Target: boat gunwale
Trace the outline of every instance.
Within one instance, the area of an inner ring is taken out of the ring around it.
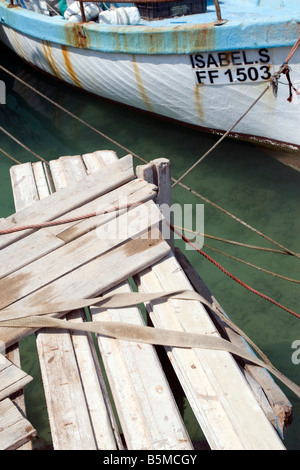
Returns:
[[[260,48],[265,47],[279,47],[292,46],[300,33],[300,11],[299,19],[291,18],[289,22],[286,17],[276,19],[280,34],[272,22],[263,24],[258,21],[247,26],[244,22],[240,24],[239,34],[236,33],[238,26],[234,21],[217,26],[215,22],[209,23],[196,23],[153,26],[148,24],[128,25],[104,25],[90,21],[85,23],[74,23],[68,22],[61,16],[49,16],[8,4],[5,0],[0,0],[0,24],[11,28],[36,39],[50,43],[102,52],[119,53],[144,54],[150,55],[155,54],[192,54],[200,51],[205,52]],[[201,30],[202,35],[194,34]],[[258,35],[253,33],[254,28]]]

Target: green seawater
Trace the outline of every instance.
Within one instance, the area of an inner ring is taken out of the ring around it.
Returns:
[[[300,228],[300,173],[270,157],[266,151],[252,145],[227,139],[190,174],[182,181],[189,187],[295,252],[300,252],[299,232]],[[56,81],[30,68],[5,48],[0,48],[0,64],[14,72],[17,76],[110,137],[147,161],[161,157],[170,158],[173,178],[178,178],[217,141],[217,137],[166,122],[94,97]],[[175,240],[230,318],[259,346],[278,369],[293,381],[300,384],[300,364],[292,362],[293,342],[300,339],[300,320],[251,292],[235,282],[195,251],[187,249],[180,240]],[[126,152],[72,118],[0,70],[0,79],[6,83],[6,104],[0,106],[0,124],[28,147],[47,160],[55,159],[61,156],[87,153],[100,149],[114,149],[121,158]],[[220,253],[204,248],[206,252],[241,280],[300,314],[299,284],[278,278],[241,263]],[[25,389],[28,418],[36,428],[41,439],[50,444],[49,428],[43,395],[34,338],[30,337],[21,342],[22,368],[35,378]],[[246,248],[206,238],[205,244],[286,277],[300,280],[300,260],[292,256]],[[208,203],[204,203],[204,229],[207,234],[258,246],[277,248],[271,243]],[[15,212],[9,174],[10,167],[15,163],[0,153],[0,218]],[[294,418],[284,442],[288,450],[300,450],[300,402],[286,386],[280,385],[293,405]],[[20,162],[36,161],[35,157],[3,133],[0,133],[0,147]],[[204,202],[181,186],[174,186],[173,203],[198,205]],[[203,436],[186,403],[184,416],[192,438],[196,441],[202,440]],[[135,157],[135,166],[142,163]],[[228,127],[232,124],[228,115]],[[192,226],[198,227],[195,219]]]

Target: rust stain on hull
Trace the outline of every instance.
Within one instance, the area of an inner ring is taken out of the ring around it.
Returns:
[[[133,65],[136,81],[137,85],[143,100],[148,110],[152,112],[153,110],[147,95],[146,90],[143,84],[141,76],[136,59],[135,55],[133,55]]]
[[[195,45],[199,51],[205,51],[203,50],[211,51],[215,49],[215,35],[216,27],[211,27],[213,26],[209,23],[205,24],[202,24],[200,28],[198,27],[196,31],[194,31],[195,41]],[[189,38],[192,39],[191,35],[189,35]]]
[[[62,79],[62,76],[57,66],[53,57],[52,52],[51,46],[48,41],[43,41],[42,45],[45,57],[54,75],[61,79]]]
[[[195,102],[198,118],[201,123],[203,123],[204,119],[203,108],[202,108],[200,92],[200,86],[199,86],[195,84]]]
[[[15,46],[17,50],[19,55],[24,58],[25,58],[25,53],[24,55],[23,50],[22,48],[19,40],[19,36],[17,32],[13,29],[12,30],[11,30],[13,33],[15,44]]]
[[[66,46],[61,46],[61,48],[66,67],[71,78],[75,84],[77,86],[81,88],[82,88],[82,85],[80,81],[77,76],[75,71],[70,60],[69,54]]]
[[[89,47],[89,42],[87,34],[87,30],[84,27],[82,23],[74,23],[70,25],[68,22],[65,28],[66,30],[66,36],[68,43],[72,46],[79,48],[85,49]]]
[[[210,23],[205,23],[203,24],[191,25],[187,28],[185,28],[178,26],[173,29],[169,33],[154,31],[144,35],[143,38],[143,48],[150,54],[160,54],[164,53],[166,41],[171,44],[172,53],[176,54],[179,53],[187,53],[190,51],[212,51],[215,49],[216,35],[216,27]],[[130,47],[130,43],[126,44],[128,50]]]

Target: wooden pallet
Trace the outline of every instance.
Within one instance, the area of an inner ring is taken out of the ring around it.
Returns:
[[[98,336],[98,343],[120,424],[118,428],[110,399],[105,386],[94,345],[89,334],[71,334],[67,331],[39,330],[36,335],[54,449],[122,449],[124,445],[129,449],[184,450],[192,449],[192,445],[155,350],[151,345],[129,342]],[[5,235],[0,241],[8,257],[13,255],[13,247],[26,245],[26,238],[36,240],[41,231],[38,254],[26,252],[23,261],[16,260],[12,270],[10,262],[0,276],[14,278],[20,292],[26,297],[14,300],[15,290],[8,292],[4,303],[22,306],[35,305],[42,295],[46,301],[58,298],[73,299],[77,287],[91,293],[108,293],[130,292],[132,285],[127,278],[133,277],[137,288],[142,292],[157,292],[178,289],[194,290],[191,284],[170,248],[172,241],[159,240],[154,248],[144,243],[143,250],[130,259],[117,247],[112,248],[107,259],[97,251],[96,260],[101,258],[103,262],[87,261],[88,266],[95,263],[91,276],[86,281],[83,270],[77,268],[78,276],[71,289],[68,274],[53,275],[50,262],[42,278],[35,269],[28,271],[30,264],[38,266],[40,257],[55,256],[59,265],[59,250],[64,249],[83,237],[91,228],[86,220],[66,227],[60,226],[40,230],[25,238],[19,234]],[[228,352],[194,349],[166,348],[174,369],[211,449],[284,449],[282,442],[259,405],[242,372],[232,356]],[[34,220],[49,219],[49,212],[42,212],[36,208],[48,207],[47,200],[52,191],[56,191],[54,196],[59,202],[64,192],[64,212],[58,214],[56,204],[51,202],[49,210],[53,219],[80,209],[82,214],[92,209],[95,198],[110,197],[116,188],[108,180],[109,174],[114,178],[122,166],[121,173],[129,171],[122,158],[119,163],[114,152],[101,151],[81,156],[63,157],[50,163],[50,173],[41,162],[12,167],[11,176],[16,209],[23,209],[18,217],[10,217],[6,224],[19,224]],[[146,307],[155,327],[218,335],[214,324],[205,308],[199,301],[172,299],[163,303],[147,303]],[[101,310],[96,306],[89,309],[93,321],[102,320],[125,322],[140,325],[144,324],[143,316],[137,307]],[[78,194],[69,201],[75,181],[79,183],[90,175],[90,181],[96,182],[102,173],[105,190],[93,182],[88,186],[97,192],[93,197],[86,197],[84,204],[92,204],[87,207],[83,207]],[[125,185],[142,183],[142,177],[137,181],[127,175],[117,186],[124,196]],[[81,310],[67,314],[72,321],[85,322],[85,311]],[[6,331],[0,334],[0,341],[9,335],[9,344],[17,341],[21,333]],[[31,275],[25,285],[13,276],[21,272]],[[150,184],[147,201],[157,195]],[[33,277],[38,283],[37,293],[30,287]],[[164,166],[166,161],[157,161],[154,167]],[[77,242],[75,255],[84,246]],[[158,195],[168,199],[170,195],[163,196],[163,191]],[[67,281],[61,284],[60,275]],[[111,204],[115,198],[105,201]]]

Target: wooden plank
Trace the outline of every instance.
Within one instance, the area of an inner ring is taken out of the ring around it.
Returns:
[[[88,411],[86,406],[85,399],[78,374],[77,365],[70,334],[63,331],[54,335],[52,330],[47,333],[43,331],[44,348],[40,352],[41,358],[40,362],[43,379],[44,388],[47,395],[47,405],[52,437],[53,441],[53,445],[56,450],[95,450],[97,447],[95,441]],[[47,335],[51,337],[51,341],[46,339]]]
[[[171,391],[158,359],[154,348],[147,344],[119,341],[98,335],[98,341],[110,385],[126,442],[126,448],[137,450],[145,449],[164,450],[185,450],[193,448]],[[141,313],[137,307],[104,310],[96,307],[91,307],[91,313],[93,321],[117,321],[139,325],[144,325]],[[126,282],[106,293],[113,294],[131,292],[130,285]]]
[[[85,397],[93,429],[93,433],[98,449],[113,450],[121,446],[116,423],[112,413],[110,403],[108,403],[108,395],[98,360],[92,335],[78,332],[70,336],[72,341],[80,377],[81,384]],[[67,319],[73,322],[81,322],[87,319],[83,311],[74,311],[67,315]]]
[[[113,413],[107,394],[106,388],[98,362],[94,344],[90,335],[86,334],[76,334],[70,336],[73,345],[80,378],[80,382],[83,388],[96,442],[99,449],[116,449],[116,444],[119,448],[123,448]],[[62,189],[73,182],[67,175],[72,175],[75,167],[76,174],[83,178],[86,174],[86,168],[83,162],[79,162],[77,156],[65,158],[62,166],[61,159],[50,162],[52,170],[52,175],[56,190]],[[136,180],[122,186],[122,192],[129,195],[129,200],[132,201],[132,195],[136,193],[137,189]],[[67,318],[73,321],[83,321],[84,315],[83,311],[70,312]],[[117,197],[113,195],[117,192],[113,190],[106,199],[108,205],[118,205]],[[150,199],[152,197],[148,192],[147,196],[139,195],[139,201]],[[97,200],[93,210],[99,209],[99,200]],[[64,234],[64,239],[69,239],[68,230]],[[43,336],[43,332],[39,332],[37,337]],[[104,216],[102,223],[109,218]],[[78,236],[79,230],[78,224],[76,227]],[[54,408],[53,415],[58,414]],[[55,390],[55,382],[52,389]],[[65,442],[59,447],[65,446]],[[103,199],[101,205],[104,206]]]
[[[156,203],[160,206],[166,205],[170,208],[172,204],[171,172],[170,161],[164,158],[161,158],[153,160],[146,165],[137,166],[136,170],[136,174],[138,178],[144,179],[156,185],[160,190],[158,196],[157,194]]]
[[[45,197],[49,196],[50,192],[49,191],[49,183],[45,175],[45,163],[41,162],[36,162],[32,164],[32,169],[35,183],[37,191],[38,200],[44,199]],[[15,207],[17,204],[18,200],[16,196],[15,197]],[[15,174],[17,174],[17,172],[15,169]],[[24,185],[22,185],[23,189]],[[32,192],[34,189],[33,187]],[[19,195],[22,196],[23,198],[23,195]],[[21,208],[18,209],[21,210]],[[30,205],[29,203],[28,206]]]
[[[66,331],[57,332],[53,331],[49,332],[43,330],[37,333],[36,341],[45,393],[54,449],[61,450],[69,449],[73,450],[90,449],[116,449],[115,442],[105,404],[99,382],[98,372],[93,361],[91,350],[94,346],[87,335],[72,335]],[[47,182],[47,175],[41,167],[37,179],[37,173],[33,166],[37,195],[41,198],[50,194],[50,187]],[[71,313],[73,321],[82,321],[82,310]],[[18,209],[18,197],[16,197],[16,209]],[[24,187],[27,182],[23,181]]]
[[[134,239],[102,255],[51,283],[28,296],[18,301],[13,304],[14,308],[24,308],[45,303],[45,299],[50,302],[51,301],[74,299],[74,291],[78,298],[85,298],[98,295],[102,293],[150,265],[154,262],[162,258],[169,250],[168,244],[161,239],[152,240],[144,239]],[[3,341],[6,347],[18,341],[23,337],[28,335],[32,330],[19,328],[17,329],[1,327],[0,330],[0,341]]]
[[[76,155],[71,157],[61,157],[56,160],[51,160],[49,163],[51,172],[56,190],[61,189],[73,184],[75,181],[79,181],[88,175],[86,173],[85,166],[82,159],[80,155]]]
[[[26,385],[32,381],[32,377],[28,375],[10,361],[4,356],[0,353],[0,401],[6,398],[22,389]]]
[[[46,399],[54,450],[74,450],[115,449],[115,442],[97,374],[93,361],[90,344],[87,335],[81,333],[72,335],[64,330],[57,332],[53,330],[41,330],[37,335],[37,346],[40,360],[41,370]],[[72,321],[82,321],[82,311],[76,311],[71,314]]]
[[[26,416],[26,410],[24,394],[22,389],[21,389],[9,396],[13,403],[17,406],[18,410],[22,413],[25,418]],[[6,351],[6,358],[16,366],[20,369],[21,365],[20,353],[19,348],[17,344],[15,344]],[[31,440],[19,446],[17,450],[33,450],[33,444],[32,440]]]
[[[17,165],[11,173],[12,179],[12,184],[14,201],[18,200],[20,210],[34,203],[38,199],[34,182],[34,176],[32,173],[31,164],[24,164],[24,170],[20,174],[16,169],[20,165]],[[19,368],[21,367],[20,354],[18,345],[16,344],[8,349],[6,356],[13,364]],[[12,398],[13,403],[21,410],[24,416],[26,416],[25,397],[21,388]],[[30,440],[19,447],[20,450],[32,450],[32,441]],[[5,270],[7,266],[5,260],[1,258],[0,270]],[[9,258],[16,255],[14,249],[9,255]]]
[[[21,210],[30,206],[38,200],[36,191],[35,184],[34,176],[32,172],[31,163],[26,163],[21,165],[23,171],[19,172],[19,165],[12,166],[10,172],[11,176],[14,201],[18,200],[20,209]],[[24,181],[27,181],[25,186]],[[3,224],[3,226],[5,222],[5,218]]]
[[[34,437],[36,434],[36,432],[28,420],[26,420],[18,410],[14,404],[7,398],[0,402],[0,450],[12,450],[17,448]]]
[[[133,208],[132,210],[109,222],[105,225],[93,230],[48,254],[13,273],[6,276],[0,280],[0,289],[2,293],[0,301],[0,308],[4,308],[20,299],[66,275],[71,279],[73,271],[82,266],[125,242],[125,251],[127,240],[141,236],[148,228],[158,224],[161,219],[161,214],[153,202],[150,201],[143,204],[142,215],[140,206]],[[134,224],[130,224],[131,220],[134,220]]]
[[[99,346],[105,366],[106,373],[110,384],[126,443],[127,449],[169,449],[184,450],[193,448],[168,383],[156,354],[155,349],[149,345],[119,341],[109,338],[98,336]],[[126,322],[143,326],[144,322],[141,312],[137,307],[118,309],[100,310],[96,307],[90,308],[93,321],[102,320]],[[87,170],[91,172],[98,171],[111,164],[116,155],[106,152],[95,152],[84,157]],[[126,281],[120,285],[110,290],[109,294],[131,291],[130,284]]]
[[[25,266],[42,257],[64,245],[64,241],[46,229],[42,229],[26,237],[21,239],[7,246],[0,251],[0,279],[13,273]],[[23,256],[19,256],[21,252]]]
[[[107,150],[99,150],[94,152],[81,155],[88,173],[98,172],[106,168],[108,168],[118,160],[117,154],[113,151]]]
[[[253,394],[232,356],[228,352],[196,349],[188,350],[177,348],[167,349],[174,368],[201,427],[212,449],[284,449],[282,442],[257,403]],[[167,303],[147,305],[152,320],[155,326],[162,328],[188,331],[211,335],[220,336],[201,302],[170,299]],[[175,285],[188,290],[192,287],[172,253],[136,277],[142,292],[156,292],[160,290],[168,290]]]
[[[156,185],[158,189],[157,195],[155,201],[163,215],[164,219],[161,223],[161,230],[164,238],[169,244],[173,251],[174,249],[174,233],[170,228],[169,224],[173,224],[172,196],[171,175],[171,168],[170,161],[164,158],[160,158],[152,161],[145,165],[137,166],[136,171],[137,177],[144,179],[151,183]]]
[[[292,405],[280,388],[275,382],[267,370],[255,365],[246,362],[239,358],[239,363],[242,365],[245,376],[256,396],[258,402],[264,411],[270,421],[283,438],[287,426],[291,423],[292,413]],[[226,316],[226,314],[217,301],[204,284],[204,283],[181,251],[177,249],[175,252],[177,259],[195,290],[199,293],[211,303],[218,307],[221,312]],[[221,335],[225,337],[242,349],[248,352],[254,353],[250,347],[244,339],[223,321],[211,310],[210,315],[216,325],[221,331]]]
[[[0,251],[0,278],[11,273],[51,252],[85,233],[99,226],[116,217],[116,212],[107,213],[86,220],[71,222],[67,224],[59,225],[41,229],[33,233],[29,236],[21,239],[12,244],[7,246]],[[115,206],[119,206],[120,197],[120,193],[119,189],[115,189],[107,194],[97,198],[90,202],[68,213],[63,217],[70,218],[92,213],[102,210],[106,210]],[[142,181],[134,180],[122,186],[122,195],[128,204],[148,201],[156,196],[152,186]],[[26,181],[27,185],[31,182],[24,179],[24,186]],[[22,257],[18,256],[21,251],[23,253]],[[124,209],[118,213],[126,212]]]
[[[88,175],[82,183],[79,191],[78,182],[77,182],[48,197],[41,200],[36,203],[5,219],[5,222],[0,225],[0,229],[3,230],[25,224],[30,223],[39,223],[56,219],[92,200],[133,179],[132,156],[128,155],[119,160],[114,166],[111,175],[108,171],[100,174],[96,174]],[[18,232],[11,234],[2,235],[0,239],[0,249],[31,233],[34,230],[25,230],[27,231]]]

